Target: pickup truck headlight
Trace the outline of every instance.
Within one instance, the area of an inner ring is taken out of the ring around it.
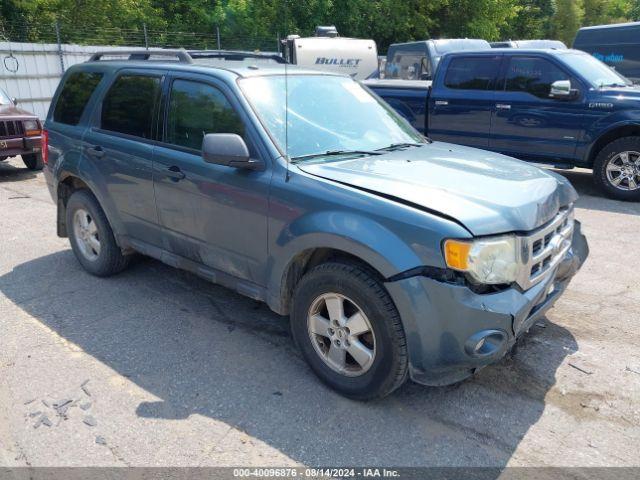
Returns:
[[[459,271],[468,273],[475,282],[482,284],[510,284],[516,280],[519,268],[517,257],[516,239],[514,235],[506,235],[469,241],[455,240],[451,239],[444,241],[444,254],[446,263],[449,268]]]
[[[37,120],[25,120],[24,122],[23,120],[23,125],[25,132],[26,136],[31,136],[40,135],[41,131],[40,126]]]

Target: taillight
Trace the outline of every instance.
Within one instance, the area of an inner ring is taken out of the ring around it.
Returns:
[[[49,135],[47,130],[43,129],[42,131],[41,138],[41,149],[42,159],[44,164],[48,164],[48,145]]]

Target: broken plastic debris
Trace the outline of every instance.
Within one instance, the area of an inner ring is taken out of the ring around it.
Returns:
[[[89,426],[92,427],[97,425],[97,422],[93,416],[87,415],[83,420],[84,423]]]
[[[577,370],[585,374],[589,375],[593,374],[593,372],[586,370],[572,363],[568,363],[568,365]]]
[[[49,419],[45,414],[42,414],[38,419],[34,425],[35,429],[39,428],[40,425],[43,424],[48,427],[52,427],[52,423]]]

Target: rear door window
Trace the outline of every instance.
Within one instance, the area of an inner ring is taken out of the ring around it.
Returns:
[[[105,96],[102,106],[100,129],[147,139],[152,139],[154,128],[154,121],[158,107],[161,88],[161,78],[156,76],[137,74],[124,74],[117,78]]]
[[[540,98],[549,98],[552,83],[559,80],[571,80],[569,75],[560,68],[545,58],[537,57],[521,57],[515,56],[510,59],[507,68],[504,89],[505,91],[516,92],[525,92]]]
[[[204,135],[210,133],[234,133],[244,137],[244,126],[241,118],[220,90],[210,85],[201,82],[177,79],[173,83],[171,89],[167,122],[166,142],[176,145],[200,151]]]
[[[394,55],[391,63],[386,66],[385,76],[389,78],[396,78],[408,80],[419,80],[422,74],[430,74],[428,67],[428,63],[425,54],[417,51],[397,51]]]
[[[497,73],[499,70],[501,57],[497,57],[480,56],[478,57],[459,57],[452,59],[448,66],[445,78],[445,86],[450,89],[469,90],[489,90],[494,88]]]
[[[77,125],[91,96],[102,79],[103,74],[99,72],[76,72],[69,75],[66,79],[56,103],[53,115],[53,120],[64,124],[73,125]]]

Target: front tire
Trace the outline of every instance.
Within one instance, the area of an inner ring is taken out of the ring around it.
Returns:
[[[130,256],[123,255],[115,240],[113,233],[105,214],[95,197],[89,192],[85,190],[80,190],[73,193],[68,201],[66,209],[66,223],[70,241],[74,254],[85,270],[96,276],[103,277],[115,274],[125,269],[130,261]]]
[[[365,268],[352,264],[332,262],[319,265],[303,276],[295,290],[291,316],[292,334],[303,355],[315,373],[324,383],[345,396],[360,400],[384,397],[402,385],[407,378],[408,364],[406,339],[398,312],[389,295],[380,281]]]
[[[605,146],[598,154],[594,163],[594,181],[609,197],[620,200],[640,201],[640,136],[630,136],[617,139]]]
[[[33,153],[35,154],[28,154],[22,155],[23,162],[28,169],[33,170],[42,170],[44,165],[43,163],[42,156],[39,154]]]

